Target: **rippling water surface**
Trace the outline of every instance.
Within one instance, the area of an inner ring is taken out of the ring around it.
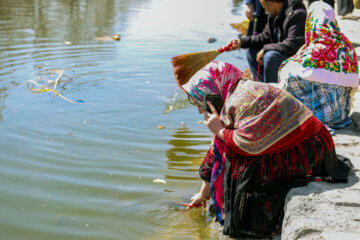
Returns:
[[[199,209],[187,211],[181,206],[199,189],[201,182],[196,171],[210,143],[210,134],[206,127],[197,122],[203,118],[188,104],[183,93],[178,91],[173,75],[170,62],[171,57],[179,54],[216,48],[225,44],[239,34],[228,25],[242,20],[242,2],[227,0],[81,0],[77,1],[63,0],[0,0],[0,220],[1,239],[47,239],[207,239],[215,236],[209,227],[213,216],[207,211]],[[27,86],[27,80],[54,80],[59,72],[64,73],[69,81],[59,83],[57,90],[72,103],[50,92],[34,93]],[[245,67],[243,52],[224,53],[219,59],[231,62],[240,67]],[[122,35],[120,42],[108,39],[115,33]],[[207,43],[209,36],[218,39],[215,43]],[[153,179],[164,179],[166,183],[155,183]]]

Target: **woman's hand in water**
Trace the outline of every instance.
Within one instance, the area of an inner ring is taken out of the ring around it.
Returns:
[[[189,203],[184,203],[183,205],[187,207],[187,209],[189,209],[193,207],[202,207],[200,206],[206,207],[206,201],[210,199],[210,182],[204,181],[203,182],[200,192],[196,193],[191,199],[191,202]]]
[[[188,204],[184,204],[187,208],[188,209],[189,209],[193,207],[202,207],[200,206],[206,207],[206,201],[209,200],[202,196],[202,195],[199,191],[198,193],[197,193],[191,198],[191,202]]]
[[[220,119],[220,117],[216,109],[212,104],[211,102],[207,101],[207,105],[208,104],[210,108],[212,113],[210,113],[206,111],[204,113],[204,123],[210,130],[212,132],[219,137],[224,140],[223,132],[224,128],[224,125]]]

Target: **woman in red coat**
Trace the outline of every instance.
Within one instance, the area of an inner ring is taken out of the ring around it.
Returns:
[[[242,72],[231,64],[220,62],[212,62],[194,75],[187,83],[181,86],[188,96],[190,102],[197,106],[199,113],[204,114],[204,122],[213,134],[213,142],[200,167],[199,173],[203,180],[203,184],[199,193],[193,196],[190,206],[204,204],[211,196],[217,220],[223,225],[223,232],[227,235],[240,237],[245,236],[267,236],[280,232],[285,197],[288,191],[293,187],[305,185],[316,176],[332,181],[346,181],[351,162],[347,165],[337,160],[333,140],[325,126],[300,102],[287,92],[265,83],[256,82],[242,79]],[[209,95],[218,99],[223,106],[217,109],[209,102],[205,102]]]

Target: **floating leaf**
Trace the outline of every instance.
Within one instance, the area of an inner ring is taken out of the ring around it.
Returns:
[[[162,183],[166,184],[166,181],[163,179],[154,179],[153,182],[156,183]]]

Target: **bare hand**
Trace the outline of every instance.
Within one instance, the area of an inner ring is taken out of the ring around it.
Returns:
[[[193,207],[202,207],[200,206],[206,207],[206,201],[209,199],[204,198],[199,191],[198,193],[197,193],[191,198],[191,202],[187,204],[188,203],[184,204],[182,204],[188,208],[186,209],[189,209]]]
[[[253,21],[254,17],[253,12],[254,14],[254,8],[253,4],[246,4],[246,8],[247,6],[245,13],[246,17],[251,21]]]
[[[258,64],[263,65],[263,60],[264,54],[265,54],[263,49],[262,49],[257,53],[256,60],[258,63]]]
[[[232,40],[227,44],[231,46],[230,49],[231,50],[235,50],[241,47],[241,40],[239,39],[234,39]]]
[[[222,130],[224,129],[224,125],[220,119],[220,117],[216,109],[212,104],[211,102],[207,101],[207,103],[209,106],[212,112],[213,113],[210,113],[206,111],[204,113],[204,123],[210,130],[212,132],[218,136],[223,139]]]

